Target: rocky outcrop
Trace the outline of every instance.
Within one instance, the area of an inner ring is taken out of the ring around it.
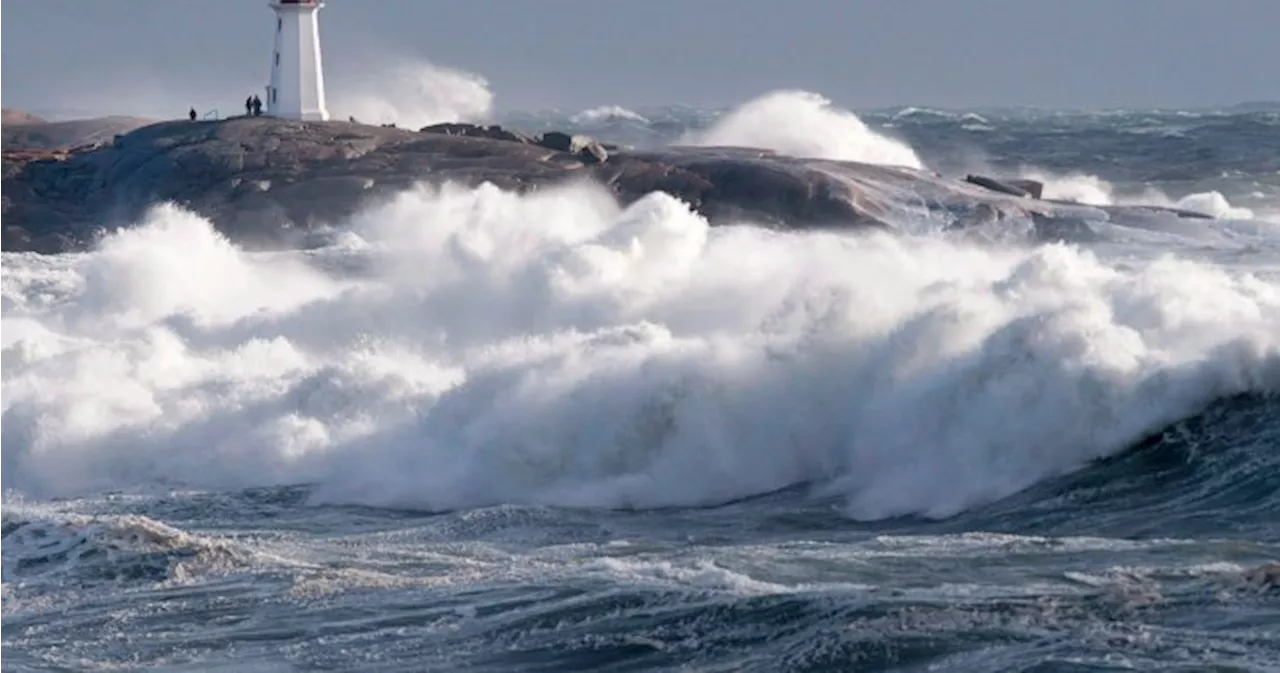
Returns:
[[[1020,197],[1041,198],[1043,187],[1042,183],[1032,180],[999,180],[986,176],[969,174],[965,178],[966,182],[980,186],[993,191]]]
[[[970,174],[965,177],[965,182],[980,186],[991,191],[1018,197],[1042,200],[1044,186],[1042,182],[1029,179],[998,179],[987,176]],[[1109,206],[1099,207],[1105,211],[1138,212],[1171,214],[1181,218],[1204,219],[1212,219],[1211,215],[1189,210],[1162,206],[1146,205],[1131,205],[1122,207]],[[1056,231],[1081,231],[1088,230],[1088,225],[1081,222],[1066,223],[1062,222],[1054,222],[1042,217],[1032,218],[1041,229],[1047,227]],[[1043,199],[1047,203],[1069,205],[1077,205],[1073,202],[1055,199]]]
[[[516,131],[508,130],[496,125],[484,126],[465,123],[441,123],[421,128],[419,132],[459,136],[485,138],[497,140],[503,140],[528,144],[538,144],[538,139],[533,136]]]
[[[547,132],[537,137],[520,132],[508,130],[496,125],[484,126],[462,123],[442,123],[421,128],[420,132],[510,141],[541,146],[545,148],[574,155],[586,164],[600,163],[607,160],[610,147],[587,136],[573,135],[555,131]]]
[[[543,134],[538,142],[542,146],[558,151],[570,153],[588,164],[602,163],[608,159],[608,152],[604,145],[586,136],[578,135],[571,135],[561,132],[552,131]]]
[[[62,153],[6,152],[3,185],[3,250],[56,252],[90,244],[98,230],[134,223],[148,206],[165,201],[176,202],[206,216],[233,240],[250,247],[308,246],[314,232],[339,223],[370,199],[391,194],[419,182],[491,183],[505,189],[525,191],[585,178],[607,186],[625,203],[660,189],[685,201],[716,224],[742,221],[776,227],[885,226],[902,207],[933,209],[946,219],[964,220],[981,203],[994,218],[1034,213],[1047,221],[1081,217],[1080,209],[1013,195],[911,169],[792,157],[750,148],[671,148],[662,151],[638,152],[605,146],[592,140],[554,132],[535,137],[494,126],[447,124],[415,130],[341,122],[304,122],[261,117],[243,117],[217,121],[172,121],[141,127],[100,146]]]
[[[48,120],[33,114],[20,110],[9,108],[4,108],[0,110],[0,125],[6,126],[15,125],[22,125],[41,124],[48,123]]]
[[[3,125],[0,129],[0,144],[6,150],[16,149],[27,150],[44,150],[48,151],[83,147],[111,141],[114,136],[154,123],[152,119],[122,116],[112,116],[90,119],[50,122],[29,114],[13,110],[6,110]]]

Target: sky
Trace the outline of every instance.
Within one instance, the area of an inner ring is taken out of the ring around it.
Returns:
[[[349,103],[354,93],[396,95],[423,82],[408,83],[387,73],[429,63],[483,76],[496,110],[579,109],[609,104],[636,107],[660,104],[733,105],[781,87],[817,91],[844,107],[865,108],[902,104],[962,107],[1025,105],[1044,107],[1195,107],[1280,98],[1280,0],[635,0],[328,0],[320,17],[330,109]],[[179,116],[190,106],[234,112],[249,93],[261,93],[268,76],[275,16],[263,0],[4,0],[1,44],[3,105],[65,118],[106,113]]]

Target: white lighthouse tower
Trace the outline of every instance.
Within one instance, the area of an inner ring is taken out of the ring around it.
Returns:
[[[276,14],[274,48],[270,79],[266,94],[265,106],[267,115],[302,120],[327,120],[329,116],[326,106],[317,13],[324,3],[317,0],[271,0],[269,4]]]

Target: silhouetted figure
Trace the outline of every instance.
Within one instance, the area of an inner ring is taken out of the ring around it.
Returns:
[[[189,111],[189,119],[194,122],[197,118],[197,113],[193,106]]]
[[[252,98],[252,112],[254,116],[261,116],[262,103],[256,94]]]
[[[252,95],[246,98],[245,103],[246,116],[251,116],[253,112],[253,97]]]

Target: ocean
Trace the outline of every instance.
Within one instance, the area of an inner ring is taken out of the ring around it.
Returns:
[[[1043,242],[1011,219],[961,231],[904,203],[893,232],[789,232],[742,226],[713,227],[674,198],[654,193],[625,208],[589,184],[519,196],[492,188],[418,188],[363,210],[326,246],[308,251],[248,252],[226,241],[200,216],[166,205],[82,255],[3,254],[3,657],[7,670],[296,671],[1280,671],[1280,569],[1280,478],[1280,165],[1280,110],[1255,105],[1212,110],[840,109],[814,93],[781,90],[723,111],[672,106],[502,114],[500,123],[531,131],[566,129],[644,148],[678,144],[746,144],[806,155],[1043,180],[1046,196],[1096,205],[1145,203],[1200,211],[1213,219],[1096,217],[1085,236]]]

